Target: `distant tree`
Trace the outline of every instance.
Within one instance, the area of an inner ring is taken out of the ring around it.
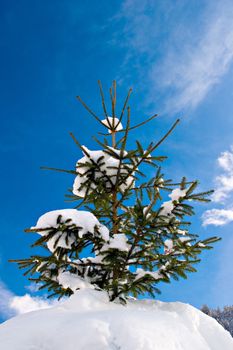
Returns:
[[[135,296],[148,293],[152,296],[159,292],[158,286],[159,282],[170,282],[171,279],[186,278],[188,272],[196,272],[194,265],[200,261],[199,256],[202,251],[210,248],[220,238],[214,237],[200,240],[198,234],[192,234],[189,230],[190,223],[185,217],[195,215],[191,203],[195,201],[208,202],[211,191],[195,193],[199,181],[187,181],[185,177],[178,183],[164,177],[160,164],[167,158],[158,153],[158,148],[178,124],[178,119],[160,140],[148,144],[145,148],[137,140],[134,149],[127,149],[128,137],[133,130],[154,119],[157,114],[131,127],[131,114],[128,102],[132,89],[128,92],[121,111],[117,114],[116,105],[116,85],[114,81],[110,91],[111,114],[107,109],[101,83],[99,84],[104,116],[100,117],[78,97],[79,101],[108,133],[101,133],[103,140],[95,139],[101,150],[92,151],[80,144],[71,132],[71,136],[83,155],[78,161],[74,170],[52,169],[69,173],[75,177],[72,192],[68,197],[73,201],[79,201],[75,209],[66,209],[49,212],[40,217],[36,225],[25,232],[36,232],[41,236],[32,246],[45,248],[46,255],[34,255],[26,259],[15,260],[21,268],[26,268],[31,280],[43,284],[40,289],[45,288],[55,296],[71,295],[75,290],[88,287],[107,291],[110,301],[119,298],[124,302],[129,294]],[[125,126],[121,125],[126,114]],[[166,192],[170,198],[164,201]],[[148,180],[147,175],[153,174]]]
[[[207,305],[203,305],[201,309],[204,313],[212,317],[218,321],[227,331],[229,331],[233,338],[233,306],[226,306],[221,310],[220,308],[214,309],[210,309]]]

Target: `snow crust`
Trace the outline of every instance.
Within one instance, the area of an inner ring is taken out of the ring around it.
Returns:
[[[106,293],[87,289],[76,293],[68,300],[49,309],[32,312],[18,316],[0,325],[0,339],[1,349],[10,350],[129,350],[233,350],[233,340],[229,333],[220,326],[217,321],[189,305],[177,302],[167,303],[150,300],[130,300],[126,306],[115,303],[110,303]]]

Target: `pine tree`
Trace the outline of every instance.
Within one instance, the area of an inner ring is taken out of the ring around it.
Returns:
[[[107,110],[102,86],[99,82],[104,118],[97,116],[78,95],[77,99],[108,133],[101,133],[102,140],[95,139],[101,150],[93,151],[80,144],[72,133],[70,135],[84,156],[78,160],[75,170],[49,169],[66,172],[75,176],[73,188],[67,198],[78,203],[75,209],[56,210],[45,214],[40,217],[35,227],[26,230],[26,232],[37,232],[41,237],[34,242],[33,247],[44,247],[46,255],[34,255],[26,259],[15,260],[21,268],[25,268],[30,280],[40,284],[40,289],[44,288],[51,292],[50,296],[70,296],[76,289],[89,288],[107,291],[111,302],[117,298],[124,302],[129,295],[135,296],[148,294],[154,297],[159,291],[158,286],[159,282],[170,282],[172,278],[176,280],[180,277],[186,278],[188,272],[196,272],[194,265],[200,261],[199,256],[203,250],[212,248],[212,244],[220,238],[212,237],[201,241],[198,235],[189,231],[190,223],[185,217],[195,215],[190,201],[208,202],[211,191],[195,193],[199,181],[187,181],[185,177],[179,182],[175,183],[165,177],[161,170],[161,163],[167,158],[158,154],[158,147],[168,136],[180,121],[175,122],[167,133],[157,143],[151,142],[145,149],[138,140],[133,150],[127,149],[127,141],[131,131],[153,120],[157,115],[131,127],[129,100],[132,90],[128,92],[119,116],[116,110],[116,85],[115,81],[110,89],[111,115]],[[153,168],[154,176],[148,180],[145,173],[145,165]],[[171,198],[167,201],[163,201],[167,194]]]
[[[233,337],[233,306],[226,306],[222,309],[218,308],[216,309],[212,309],[207,306],[208,305],[203,305],[201,309],[201,311],[202,311],[209,316],[213,317],[219,323],[228,331],[229,331],[232,337]]]

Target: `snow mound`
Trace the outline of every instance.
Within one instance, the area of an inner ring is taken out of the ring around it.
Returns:
[[[228,332],[223,329],[216,321],[190,305],[177,302],[167,303],[150,300],[139,301],[131,299],[126,306],[115,303],[109,303],[107,295],[103,292],[98,292],[94,290],[83,290],[74,294],[70,299],[51,308],[37,311],[18,316],[0,325],[0,339],[1,349],[10,350],[127,350],[233,350],[233,340]]]

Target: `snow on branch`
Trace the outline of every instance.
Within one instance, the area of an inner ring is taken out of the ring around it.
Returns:
[[[122,192],[127,188],[134,186],[134,173],[128,176],[129,169],[131,164],[124,165],[119,158],[121,151],[110,147],[107,148],[107,151],[103,150],[93,151],[89,150],[86,146],[82,146],[85,152],[83,157],[77,161],[76,168],[78,174],[74,180],[73,189],[73,193],[78,196],[83,198],[89,193],[93,192],[101,183],[107,190],[111,190],[114,185],[116,184],[117,178],[121,177],[121,182],[120,188]],[[127,152],[124,152],[123,156],[127,155]],[[109,154],[110,152],[112,156]]]
[[[79,211],[75,209],[63,209],[61,210],[56,210],[48,212],[41,216],[38,220],[36,226],[31,228],[35,231],[38,229],[38,233],[43,236],[47,236],[52,230],[54,233],[47,242],[48,249],[52,252],[54,252],[58,246],[59,247],[67,249],[71,249],[72,244],[76,242],[78,238],[80,239],[84,236],[88,234],[96,235],[96,232],[98,232],[104,241],[108,241],[109,237],[109,232],[106,226],[102,225],[92,213],[85,211]],[[66,235],[69,230],[70,234]]]

